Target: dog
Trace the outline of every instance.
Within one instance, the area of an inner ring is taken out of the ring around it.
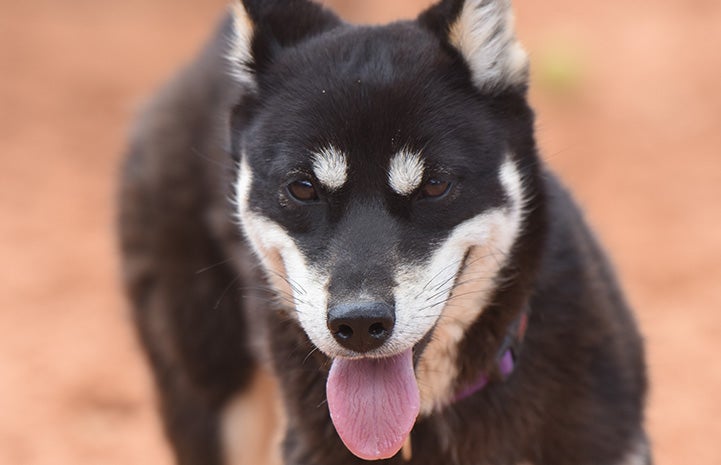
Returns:
[[[530,64],[516,37],[510,0],[441,0],[413,20],[375,27],[348,25],[327,9],[309,0],[246,0],[234,2],[208,45],[147,107],[135,128],[122,172],[119,217],[124,279],[139,335],[154,374],[164,426],[179,465],[275,464],[300,465],[362,464],[376,459],[388,464],[509,465],[650,465],[652,456],[643,421],[647,383],[642,339],[608,262],[567,191],[539,158],[534,136],[534,114],[527,101]]]

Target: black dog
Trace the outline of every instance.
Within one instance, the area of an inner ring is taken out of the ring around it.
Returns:
[[[296,465],[351,464],[369,460],[421,464],[644,465],[652,461],[642,424],[646,379],[641,339],[609,266],[570,197],[536,155],[533,114],[527,103],[527,56],[515,38],[509,0],[443,0],[412,21],[381,27],[352,27],[309,0],[246,0],[237,4],[201,56],[162,91],[141,120],[125,167],[121,196],[121,235],[127,285],[142,340],[155,372],[166,428],[180,465],[287,463]]]

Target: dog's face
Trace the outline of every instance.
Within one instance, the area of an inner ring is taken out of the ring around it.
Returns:
[[[445,1],[423,14],[418,21],[374,28],[345,26],[331,15],[309,2],[245,2],[235,7],[236,39],[231,56],[239,82],[248,89],[242,121],[234,130],[234,143],[241,161],[237,186],[238,213],[246,234],[263,263],[282,300],[288,303],[310,340],[334,361],[327,392],[336,428],[355,454],[369,459],[393,454],[410,426],[397,424],[386,438],[367,447],[368,438],[341,431],[352,411],[332,405],[344,382],[360,382],[373,369],[404,385],[405,394],[387,393],[412,405],[394,415],[415,419],[419,400],[403,370],[420,379],[422,408],[428,411],[452,397],[453,375],[439,381],[431,379],[440,366],[453,366],[456,348],[468,326],[477,318],[498,284],[497,279],[523,227],[524,188],[521,170],[528,142],[518,143],[514,118],[524,120],[520,126],[530,126],[530,112],[517,113],[503,102],[524,102],[527,61],[513,34],[509,2],[505,0]],[[423,351],[417,350],[415,369],[411,365],[413,351],[423,340]]]

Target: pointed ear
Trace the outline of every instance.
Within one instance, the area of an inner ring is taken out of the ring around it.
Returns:
[[[228,58],[232,66],[232,74],[241,83],[247,85],[253,90],[256,86],[256,74],[262,71],[272,60],[274,55],[284,48],[293,46],[307,39],[340,25],[341,21],[333,14],[319,5],[308,0],[232,0],[231,9],[233,20],[233,32]]]
[[[422,13],[419,18],[419,22],[439,35],[442,41],[460,53],[469,67],[474,84],[483,92],[499,92],[513,88],[525,90],[528,79],[528,61],[527,54],[515,37],[514,18],[510,0],[444,0]]]

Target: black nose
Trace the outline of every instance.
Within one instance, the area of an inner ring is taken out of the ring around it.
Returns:
[[[394,309],[390,304],[374,302],[373,303],[345,304],[331,307],[328,314],[328,327],[338,343],[351,350],[358,352],[367,352],[380,346],[389,338],[392,333],[395,321]]]

